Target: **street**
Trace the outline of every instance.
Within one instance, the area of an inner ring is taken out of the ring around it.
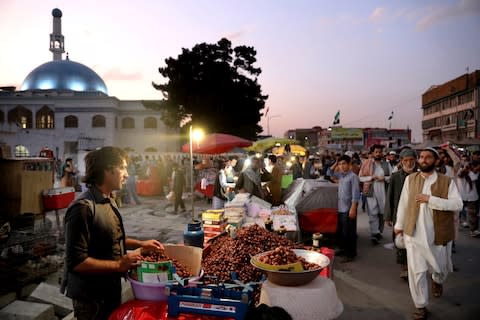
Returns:
[[[395,262],[395,254],[391,248],[391,228],[385,228],[384,238],[379,246],[372,246],[368,230],[368,221],[367,214],[360,211],[358,215],[358,256],[353,262],[342,264],[337,258],[334,262],[334,280],[339,298],[344,303],[344,311],[339,318],[341,320],[410,319],[414,308],[410,295],[407,282],[399,278],[399,266]],[[457,244],[457,253],[453,254],[454,263],[459,271],[450,274],[444,286],[444,295],[440,298],[430,298],[430,304],[428,308],[431,312],[428,319],[478,319],[480,314],[477,289],[480,285],[480,239],[468,237],[468,229],[462,229],[459,233]],[[172,208],[164,209],[167,202],[154,197],[146,198],[141,197],[142,204],[137,206],[125,205],[119,209],[122,214],[127,235],[143,239],[155,238],[164,243],[179,243],[183,241],[183,231],[187,223],[191,218],[191,212],[175,215],[169,212]],[[204,200],[195,200],[195,212],[197,216],[211,205]],[[185,200],[187,208],[191,208],[190,199]]]

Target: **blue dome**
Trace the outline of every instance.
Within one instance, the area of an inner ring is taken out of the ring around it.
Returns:
[[[82,92],[102,92],[108,95],[107,87],[104,82],[93,70],[82,64],[68,60],[55,60],[43,64],[31,71],[24,81],[21,87],[21,90],[48,90],[65,91],[63,90]]]

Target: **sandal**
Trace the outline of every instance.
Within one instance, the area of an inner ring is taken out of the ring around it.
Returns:
[[[432,280],[432,293],[434,297],[438,298],[442,296],[443,292],[443,285],[436,282]]]
[[[417,308],[413,315],[412,319],[415,320],[426,320],[428,316],[428,310],[425,308]]]

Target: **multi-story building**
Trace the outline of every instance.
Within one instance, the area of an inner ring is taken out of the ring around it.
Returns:
[[[411,129],[397,129],[375,128],[364,128],[363,130],[364,140],[363,138],[365,148],[368,148],[374,144],[380,144],[384,146],[389,149],[394,149],[399,148],[404,145],[411,143]]]
[[[433,86],[426,91],[422,96],[423,120],[422,118],[423,140],[426,141],[443,142],[447,141],[460,142],[467,140],[467,139],[480,138],[479,105],[480,70],[477,70],[471,73],[467,73],[457,78],[440,85]]]
[[[380,144],[390,149],[394,149],[411,143],[411,129],[362,128],[344,128],[340,126],[326,128],[314,127],[311,129],[291,129],[286,132],[285,137],[295,139],[302,143],[305,141],[316,141],[316,144],[310,144],[309,147],[318,147],[319,149],[338,150],[338,151],[345,150],[359,151],[367,149],[374,144]],[[317,134],[316,139],[311,138],[304,133]]]
[[[303,129],[305,128],[297,129],[291,129],[286,132],[284,136],[287,138],[296,140],[303,146],[308,148],[313,147],[317,147],[319,143],[319,132],[321,132],[322,128],[317,126],[316,127]]]

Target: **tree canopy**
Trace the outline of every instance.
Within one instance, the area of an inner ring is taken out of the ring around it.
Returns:
[[[256,52],[253,47],[243,46],[232,48],[232,44],[227,38],[223,38],[214,44],[201,43],[196,45],[191,49],[182,48],[182,53],[176,58],[165,58],[166,67],[159,67],[159,72],[169,82],[159,84],[152,82],[154,88],[161,91],[164,98],[159,105],[146,104],[147,107],[154,108],[161,110],[163,121],[170,127],[177,127],[188,119],[196,126],[200,126],[209,132],[227,133],[253,140],[263,130],[258,124],[262,115],[261,111],[264,107],[268,96],[263,94],[257,79],[261,73],[261,69],[254,66],[256,59]]]

